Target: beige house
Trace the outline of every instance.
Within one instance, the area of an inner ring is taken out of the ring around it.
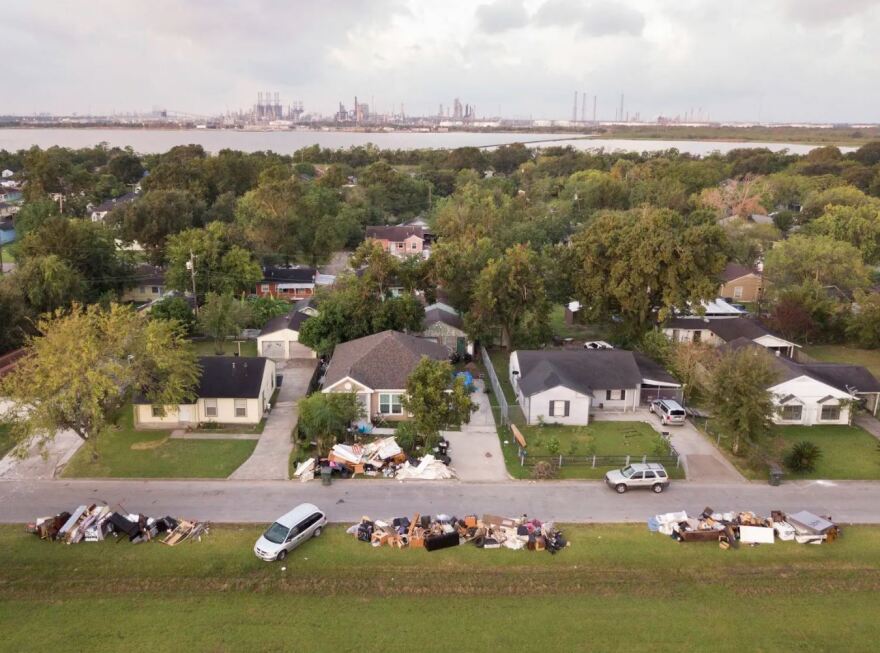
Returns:
[[[134,276],[134,286],[125,290],[121,297],[121,301],[126,302],[144,303],[160,299],[164,294],[166,290],[164,275],[164,269],[150,265],[140,265],[136,270]]]
[[[259,354],[268,358],[279,360],[284,360],[302,358],[316,358],[316,352],[299,342],[299,332],[302,325],[309,318],[317,315],[317,311],[312,307],[310,298],[299,301],[289,314],[270,319],[261,331],[257,339],[257,345]]]
[[[762,273],[750,268],[731,262],[726,267],[721,276],[722,280],[718,295],[723,298],[729,299],[735,302],[756,302],[762,297],[764,287]]]
[[[403,257],[416,255],[421,257],[425,253],[425,234],[422,226],[400,226],[367,226],[366,231],[366,238],[381,243],[383,249],[396,256]]]
[[[662,325],[663,331],[673,342],[688,343],[702,342],[716,347],[739,340],[751,341],[771,351],[774,355],[795,358],[800,345],[782,338],[772,333],[752,319],[744,317],[710,317],[689,316],[672,318]]]
[[[326,393],[340,392],[356,393],[364,408],[368,420],[375,418],[391,421],[407,419],[402,402],[409,376],[423,357],[439,360],[449,360],[449,351],[445,346],[429,340],[390,330],[340,344],[336,348],[325,375],[322,391]]]
[[[252,425],[258,424],[269,410],[271,398],[276,388],[275,362],[262,357],[208,356],[199,358],[199,364],[202,370],[201,377],[192,402],[163,408],[146,403],[142,398],[134,402],[134,420],[136,428],[176,428],[208,423]]]

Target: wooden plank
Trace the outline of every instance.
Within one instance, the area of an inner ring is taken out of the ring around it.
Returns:
[[[510,424],[510,427],[515,439],[519,446],[525,449],[527,446],[526,440],[518,428],[515,424]]]

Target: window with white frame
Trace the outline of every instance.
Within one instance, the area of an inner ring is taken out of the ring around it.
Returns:
[[[840,419],[841,409],[839,405],[829,405],[821,407],[821,415],[820,419],[824,421],[836,421]]]
[[[234,409],[236,417],[247,417],[247,399],[234,399]]]
[[[566,400],[550,400],[549,413],[551,417],[565,417],[569,416],[570,406],[570,402]]]
[[[606,401],[618,400],[625,400],[626,396],[626,392],[625,389],[617,389],[613,390],[606,390]]]
[[[151,286],[151,293],[154,294],[160,294],[161,292],[161,288],[157,286],[153,286],[152,288]]]
[[[781,412],[780,410],[781,419],[785,421],[800,421],[802,418],[803,406],[799,405],[787,405],[782,407]]]
[[[261,291],[265,293],[270,291],[270,285],[268,284],[261,284]]]
[[[156,418],[157,417],[163,417],[163,411],[161,406],[157,405],[151,405],[151,413],[152,417]]]
[[[380,393],[379,398],[379,410],[380,414],[389,415],[401,415],[403,411],[401,399],[401,394]]]
[[[204,399],[205,413],[206,417],[217,417],[217,399],[216,398],[212,399]]]
[[[733,290],[733,298],[738,299],[742,298],[743,294],[743,287],[741,286],[735,286]]]

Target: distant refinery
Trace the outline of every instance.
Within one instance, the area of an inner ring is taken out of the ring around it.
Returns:
[[[328,129],[367,131],[389,131],[398,130],[425,131],[519,129],[574,129],[579,131],[618,126],[669,126],[752,127],[757,126],[831,128],[839,126],[874,127],[874,124],[749,121],[714,121],[707,110],[690,108],[672,115],[660,115],[651,120],[642,120],[641,112],[627,110],[625,93],[615,96],[613,118],[600,116],[600,99],[598,95],[575,90],[569,119],[545,119],[529,117],[502,117],[500,108],[496,115],[479,115],[475,104],[464,102],[457,96],[449,103],[439,103],[437,113],[426,115],[409,115],[403,103],[395,104],[387,111],[378,111],[372,97],[368,103],[354,94],[350,103],[339,101],[335,112],[329,115],[306,110],[302,101],[283,102],[279,91],[261,91],[256,94],[256,102],[248,108],[214,115],[205,115],[164,108],[154,108],[148,113],[114,113],[107,115],[57,115],[45,113],[29,115],[0,115],[0,126],[137,126],[157,128],[236,129],[251,130]]]

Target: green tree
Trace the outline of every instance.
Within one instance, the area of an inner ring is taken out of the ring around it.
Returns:
[[[496,329],[501,331],[502,346],[510,348],[521,342],[540,343],[549,338],[549,314],[550,310],[538,255],[522,244],[510,248],[499,258],[490,260],[488,264],[480,273],[476,282],[471,306],[466,316],[467,322],[474,335],[491,336]]]
[[[747,347],[724,354],[713,368],[710,396],[714,416],[733,438],[732,451],[737,455],[742,441],[756,442],[767,433],[771,423],[774,407],[771,394],[768,390],[776,380],[777,374],[773,368],[771,355],[761,347]]]
[[[250,314],[249,327],[260,329],[266,325],[272,318],[287,314],[291,311],[291,304],[286,300],[269,295],[265,296],[253,296],[248,298]]]
[[[231,293],[218,294],[209,292],[206,297],[205,304],[200,308],[197,320],[198,330],[204,335],[213,339],[215,347],[215,353],[219,355],[224,353],[226,338],[237,336],[247,324],[250,318],[250,307],[245,301],[236,299]]]
[[[870,349],[880,348],[880,294],[876,293],[869,294],[858,290],[855,296],[855,303],[859,309],[850,311],[846,328],[847,336],[860,347]]]
[[[193,310],[189,303],[184,297],[178,296],[170,296],[162,299],[151,306],[149,310],[149,315],[151,319],[162,320],[172,320],[178,323],[187,335],[192,334],[195,324],[195,318]]]
[[[725,251],[726,243],[722,229],[703,214],[685,217],[666,209],[640,209],[627,212],[608,212],[600,214],[572,239],[574,264],[572,274],[575,295],[591,320],[619,320],[625,332],[636,337],[653,325],[679,310],[717,296],[719,274],[726,263]]]
[[[875,205],[865,205],[857,207],[833,205],[828,207],[823,214],[809,225],[810,234],[825,235],[839,241],[844,241],[858,248],[865,262],[874,265],[880,263],[880,201]]]
[[[15,217],[15,224],[17,236],[20,240],[27,234],[38,229],[52,217],[60,215],[59,207],[54,201],[47,199],[40,199],[40,200],[25,202]]]
[[[57,308],[65,308],[75,301],[82,300],[85,293],[85,283],[80,274],[59,257],[55,254],[30,258],[16,271],[16,279],[21,285],[25,300],[35,313],[51,312]]]
[[[14,437],[19,442],[52,440],[58,431],[71,430],[84,440],[93,442],[105,433],[134,395],[144,396],[151,403],[158,406],[176,405],[190,399],[199,378],[199,371],[195,355],[180,329],[172,322],[150,321],[127,306],[112,304],[107,310],[97,305],[85,307],[76,305],[69,311],[58,311],[39,320],[36,330],[42,335],[29,338],[26,345],[27,354],[0,383],[0,393],[10,401],[6,417],[13,422]]]
[[[30,331],[28,318],[29,314],[23,295],[21,286],[13,274],[5,274],[0,279],[0,322],[3,326],[0,330],[0,354],[4,353],[17,348],[23,344],[26,334]]]
[[[192,255],[195,261],[196,290],[199,297],[208,292],[223,293],[253,292],[255,286],[262,278],[262,270],[250,253],[236,239],[233,227],[227,224],[214,222],[201,229],[190,229],[170,237],[166,247],[168,266],[166,272],[166,282],[171,288],[182,291],[192,290],[192,279],[188,264]]]
[[[833,285],[847,291],[865,287],[868,283],[868,274],[862,260],[861,253],[854,245],[823,235],[812,236],[797,234],[773,247],[766,255],[764,274],[774,285],[776,289],[797,286],[810,282],[823,286]]]
[[[441,430],[459,426],[470,421],[470,414],[478,408],[471,400],[470,395],[462,377],[453,377],[452,365],[446,361],[439,361],[423,357],[408,378],[406,392],[402,399],[402,403],[407,412],[412,415],[412,422],[423,443],[427,446],[437,438]]]
[[[356,422],[366,416],[364,408],[356,393],[325,393],[317,392],[299,401],[299,410],[298,427],[300,435],[308,442],[314,441],[317,445],[318,456],[326,455],[330,447],[339,440],[346,440],[349,435],[349,429]]]

